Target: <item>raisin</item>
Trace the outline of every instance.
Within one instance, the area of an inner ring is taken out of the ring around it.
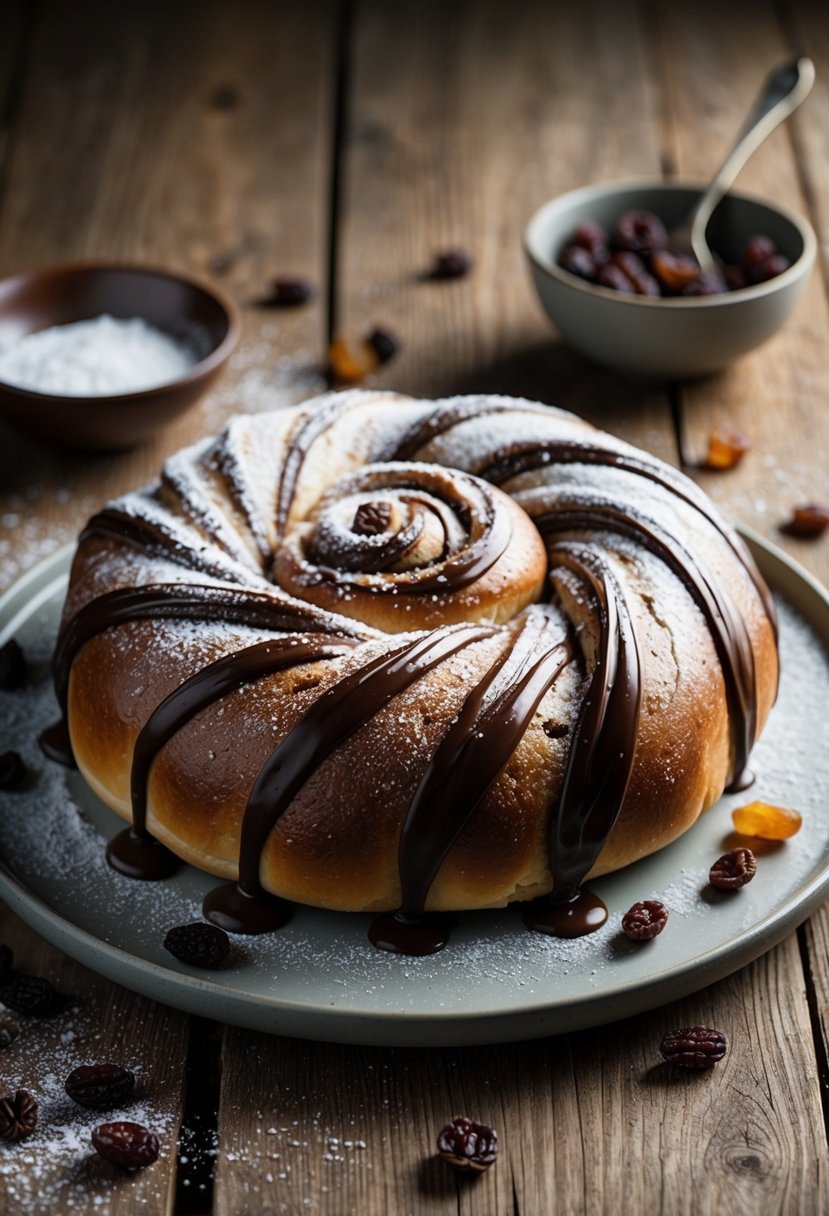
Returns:
[[[93,1146],[100,1156],[123,1169],[132,1172],[150,1165],[158,1158],[160,1146],[157,1136],[144,1126],[136,1123],[122,1121],[102,1124],[92,1131],[91,1138]]]
[[[693,281],[680,290],[679,294],[684,297],[705,297],[725,293],[727,289],[725,278],[718,272],[703,272]]]
[[[802,817],[797,811],[757,801],[732,811],[732,818],[735,828],[740,834],[770,840],[783,840],[793,837],[802,827]]]
[[[672,1064],[687,1068],[698,1069],[711,1068],[725,1056],[727,1049],[727,1041],[725,1035],[717,1029],[696,1026],[689,1028],[677,1030],[665,1035],[659,1048],[665,1060]]]
[[[368,334],[367,341],[376,353],[380,364],[388,362],[400,349],[400,342],[396,335],[386,328],[376,327]]]
[[[10,978],[12,973],[14,960],[12,949],[7,945],[0,945],[0,985],[5,984]]]
[[[824,533],[829,525],[829,507],[816,504],[805,504],[794,508],[791,520],[781,526],[781,530],[789,535],[803,539],[817,539]]]
[[[391,520],[392,512],[391,504],[382,500],[364,502],[357,508],[351,525],[351,531],[356,534],[369,536],[381,534],[387,530]]]
[[[601,285],[624,293],[635,294],[635,288],[626,274],[617,266],[612,263],[608,263],[599,270],[596,281]]]
[[[693,259],[685,255],[671,253],[667,250],[659,250],[653,254],[650,263],[651,269],[655,277],[666,291],[671,294],[677,293],[695,281],[700,275],[700,267]]]
[[[559,257],[558,263],[561,268],[578,277],[590,282],[595,282],[600,266],[592,252],[580,246],[570,245],[565,247]]]
[[[790,267],[791,263],[789,259],[784,255],[777,253],[768,256],[754,271],[753,283],[759,283],[764,282],[772,279],[778,276]]]
[[[64,1084],[65,1091],[70,1098],[81,1106],[97,1110],[108,1110],[127,1103],[131,1100],[135,1089],[135,1076],[130,1070],[109,1062],[95,1065],[81,1066],[73,1070],[67,1077]]]
[[[30,1136],[37,1127],[38,1105],[33,1096],[26,1090],[18,1089],[13,1099],[9,1096],[0,1100],[0,1139],[9,1142],[15,1142]]]
[[[777,253],[777,246],[769,237],[762,235],[755,235],[748,239],[744,247],[741,264],[748,281],[752,283],[759,280],[754,276],[767,258]]]
[[[709,881],[711,885],[719,889],[728,890],[736,890],[741,888],[752,880],[756,872],[756,858],[750,849],[742,847],[733,850],[720,857],[712,866],[709,873]]]
[[[435,280],[447,280],[465,277],[472,270],[473,262],[471,255],[461,248],[442,250],[435,254],[429,277]]]
[[[8,751],[0,755],[0,790],[9,791],[16,789],[22,784],[26,774],[26,769],[20,754],[15,751]]]
[[[191,966],[207,969],[215,969],[221,965],[230,951],[230,944],[228,936],[225,931],[215,925],[200,922],[174,927],[167,934],[164,941],[164,948],[180,961]]]
[[[272,281],[270,293],[260,301],[260,305],[267,307],[294,307],[307,303],[315,297],[317,291],[309,279],[297,276],[278,276]]]
[[[724,266],[724,274],[726,285],[729,291],[740,290],[748,285],[748,280],[745,272],[741,266],[732,264]]]
[[[660,934],[664,929],[668,919],[668,909],[659,901],[642,901],[634,904],[623,917],[621,922],[623,931],[628,938],[635,941],[651,940]]]
[[[616,225],[613,236],[613,244],[616,249],[647,255],[666,248],[667,244],[667,234],[664,224],[654,213],[646,211],[630,211],[621,216]]]
[[[709,445],[705,467],[714,470],[727,470],[736,466],[750,448],[751,444],[748,438],[734,428],[724,425],[719,425],[712,430],[709,436]]]
[[[0,649],[0,690],[7,691],[13,691],[21,687],[25,680],[27,671],[27,665],[22,649],[16,640],[12,639]]]
[[[579,247],[589,252],[597,263],[607,261],[609,244],[608,235],[604,228],[594,221],[588,219],[580,222],[573,232],[571,238],[571,245]]]
[[[440,1156],[450,1164],[459,1169],[469,1169],[481,1173],[496,1161],[498,1147],[496,1131],[487,1125],[459,1116],[442,1128],[437,1139],[437,1149]]]
[[[626,251],[621,251],[613,254],[611,260],[614,265],[618,266],[627,277],[633,286],[635,292],[640,295],[657,296],[661,294],[658,282],[648,271],[643,261],[637,254]]]
[[[45,1017],[57,1011],[61,1002],[59,994],[49,982],[43,978],[25,975],[20,975],[12,978],[0,986],[0,1001],[8,1008],[22,1015],[32,1017]]]

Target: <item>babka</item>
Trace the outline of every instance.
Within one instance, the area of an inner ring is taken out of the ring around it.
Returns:
[[[434,914],[536,900],[534,926],[578,933],[601,920],[580,884],[644,857],[680,836],[723,792],[745,779],[748,755],[774,700],[779,672],[772,598],[743,543],[696,486],[676,470],[559,409],[493,395],[420,402],[400,395],[356,390],[327,395],[297,408],[232,419],[221,434],[169,458],[157,483],[111,503],[87,523],[75,554],[54,663],[55,682],[77,764],[92,789],[132,826],[110,843],[110,862],[136,877],[161,877],[180,859],[229,881],[206,899],[206,916],[234,930],[256,931],[280,924],[288,901],[347,911],[389,912],[371,935],[377,944],[411,951],[437,949],[446,938]]]

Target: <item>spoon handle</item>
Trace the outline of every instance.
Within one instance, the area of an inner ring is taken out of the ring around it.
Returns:
[[[705,232],[711,214],[748,159],[773,130],[799,106],[811,90],[815,77],[813,61],[807,57],[800,57],[783,64],[769,74],[734,143],[698,204],[691,232],[691,243],[701,263],[700,250],[709,258]]]

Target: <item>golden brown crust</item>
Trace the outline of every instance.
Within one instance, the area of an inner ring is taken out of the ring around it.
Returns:
[[[490,583],[472,587],[473,607],[449,596],[423,603],[409,630],[473,618],[507,622],[428,671],[373,715],[318,764],[270,835],[259,874],[266,890],[300,902],[349,910],[392,909],[400,904],[398,849],[402,825],[416,790],[471,690],[516,643],[529,597],[538,598],[547,557],[531,518],[551,482],[543,469],[507,480],[506,509],[520,542],[486,573]],[[685,831],[720,795],[732,768],[734,748],[722,666],[704,615],[675,572],[642,547],[601,533],[598,539],[631,614],[642,666],[643,694],[632,777],[617,821],[591,871],[595,875],[618,869],[664,846]],[[201,711],[160,750],[150,773],[147,825],[186,861],[222,877],[236,877],[241,823],[250,789],[267,758],[327,689],[387,648],[406,601],[403,597],[390,612],[357,604],[353,614],[372,627],[341,657],[302,665],[264,677]],[[578,576],[559,565],[554,576],[557,605],[546,609],[553,629],[575,640],[572,656],[543,698],[506,766],[481,799],[437,875],[426,906],[443,910],[495,906],[550,890],[550,815],[558,800],[598,642],[596,605]],[[137,735],[161,700],[209,662],[267,636],[263,631],[224,624],[197,628],[188,622],[143,620],[113,628],[87,642],[72,666],[67,709],[73,747],[83,776],[113,810],[128,820],[130,760]],[[695,507],[671,501],[663,517],[728,586],[748,631],[756,669],[758,734],[774,699],[778,679],[775,637],[749,573],[724,536],[699,517]],[[181,578],[181,564],[97,534],[81,542],[73,569],[67,616],[114,587]],[[398,404],[403,420],[385,416],[393,405],[364,396],[348,425],[361,435],[355,468],[383,446],[366,432],[411,428],[415,403]],[[290,564],[277,548],[276,577],[289,592],[348,616],[341,594],[321,599],[286,574]],[[347,469],[347,433],[329,475],[309,461],[304,477],[318,476],[321,493]],[[200,453],[192,459],[214,501],[228,491],[214,472],[215,460]],[[479,465],[496,443],[491,420],[478,439],[468,437],[468,468]],[[576,420],[550,413],[555,434],[598,435]],[[429,443],[430,458],[457,459],[453,434]],[[238,552],[221,557],[243,566],[254,545],[243,536]],[[663,491],[647,485],[648,510],[663,509]],[[542,425],[530,412],[515,419],[532,437]],[[251,448],[263,440],[259,419],[252,427]],[[610,492],[618,496],[620,475],[609,477]],[[185,581],[217,578],[187,571]],[[244,515],[235,498],[234,529]],[[284,423],[275,421],[272,439],[284,433]]]

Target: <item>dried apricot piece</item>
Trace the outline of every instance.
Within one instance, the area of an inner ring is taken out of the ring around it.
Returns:
[[[764,803],[759,800],[732,811],[732,819],[736,830],[742,835],[755,837],[768,840],[784,840],[793,836],[801,829],[802,817],[797,811]]]
[[[791,520],[781,526],[781,531],[789,535],[803,539],[817,539],[824,533],[829,525],[829,506],[813,503],[794,506]]]
[[[328,351],[330,373],[335,381],[342,383],[356,383],[375,370],[380,361],[378,354],[373,345],[366,339],[355,340],[341,336],[333,341]]]
[[[709,444],[706,465],[709,469],[726,470],[735,467],[741,460],[751,446],[749,439],[744,435],[730,426],[724,425],[718,425],[712,430],[709,436]]]

